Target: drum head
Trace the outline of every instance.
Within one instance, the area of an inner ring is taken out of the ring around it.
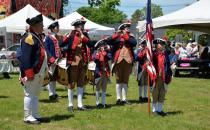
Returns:
[[[94,71],[96,67],[95,61],[94,63],[93,61],[89,63],[88,66],[88,70],[90,70]]]
[[[64,69],[67,69],[66,64],[66,58],[61,59],[58,63],[58,66]]]

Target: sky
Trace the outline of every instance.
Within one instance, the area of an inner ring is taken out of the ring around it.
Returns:
[[[186,6],[193,3],[197,1],[198,0],[152,0],[152,4],[153,3],[160,5],[162,7],[164,15],[165,14],[167,14],[185,7]],[[117,8],[125,13],[128,17],[130,19],[132,14],[134,13],[136,9],[140,9],[147,5],[146,4],[147,0],[121,0],[121,5],[118,7]],[[65,9],[65,14],[71,13],[72,12],[76,10],[80,7],[84,6],[88,6],[88,0],[69,0],[69,4],[68,5]]]

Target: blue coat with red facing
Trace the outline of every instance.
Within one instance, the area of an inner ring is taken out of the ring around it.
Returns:
[[[59,45],[59,41],[57,40],[55,36],[52,35],[54,34],[50,34],[46,36],[45,39],[45,48],[48,56],[49,62],[49,63],[53,64],[57,58],[60,58],[61,56]],[[55,53],[57,52],[58,54]]]
[[[166,51],[156,51],[156,49],[153,53],[153,63],[156,70],[158,76],[161,73],[162,80],[167,84],[169,84],[171,82],[172,72],[171,68],[170,67],[170,60],[168,54],[167,55]]]
[[[87,50],[88,50],[87,47],[92,47],[88,36],[86,35],[88,34],[84,34],[84,36],[81,40],[80,35],[80,33],[78,31],[74,30],[75,31],[72,31],[70,35],[64,36],[63,40],[63,44],[62,42],[61,47],[66,46],[67,46],[67,65],[71,65],[75,57],[76,53],[76,48],[78,44],[82,43],[82,57],[84,61],[85,64],[89,63],[88,62],[88,58],[89,58]]]
[[[29,78],[33,79],[35,74],[39,73],[40,70],[45,57],[45,51],[43,43],[40,37],[36,34],[32,32],[28,33],[27,33],[22,37],[21,42],[21,55],[20,59],[21,65],[20,63],[21,76],[22,78],[26,76],[28,78]]]
[[[129,50],[130,55],[133,60],[134,58],[134,47],[136,46],[137,42],[135,38],[133,36],[129,35],[129,32],[125,33],[127,34],[122,34],[116,33],[112,35],[113,36],[109,38],[109,44],[111,45],[112,49],[111,53],[113,57],[112,58],[114,59],[111,59],[115,62],[117,61],[120,53],[120,48],[121,50],[123,46],[127,47]]]
[[[108,50],[99,50],[94,51],[93,55],[93,59],[96,64],[95,74],[94,72],[95,79],[101,77],[102,77],[104,71],[105,73],[105,75],[107,78],[110,77],[110,69],[108,61],[111,60],[111,56],[112,58],[110,51]]]

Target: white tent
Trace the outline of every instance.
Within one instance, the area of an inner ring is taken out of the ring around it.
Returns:
[[[6,32],[21,33],[25,32],[26,28],[29,25],[26,23],[26,19],[32,17],[36,16],[37,15],[41,13],[38,11],[30,5],[29,4],[27,5],[22,9],[15,13],[1,20],[0,21],[0,28],[2,27],[6,28]],[[45,16],[43,16],[43,23],[45,28],[50,24],[53,22],[48,18]]]
[[[85,18],[83,18],[87,21],[85,25],[85,29],[88,30],[90,35],[109,35],[113,34],[115,30],[113,29],[115,28],[112,28],[100,25],[93,22]],[[78,19],[82,19],[80,18],[84,17],[77,12],[74,12],[70,14],[65,17],[62,18],[57,21],[59,21],[60,29],[61,30],[67,30],[65,31],[73,30],[74,28],[71,24],[74,20]]]
[[[156,28],[178,28],[183,29],[194,30],[203,32],[210,33],[210,0],[201,0],[191,5],[179,10],[169,14],[156,18],[153,19],[153,27]],[[140,32],[145,30],[145,25],[146,21],[139,21],[137,27],[138,28]]]

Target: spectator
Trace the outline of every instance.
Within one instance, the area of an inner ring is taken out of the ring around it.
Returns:
[[[191,49],[192,47],[190,54],[192,55],[190,56],[197,57],[198,55],[198,46],[197,42],[193,42],[191,45]]]
[[[180,58],[186,58],[190,55],[189,54],[186,48],[187,44],[185,42],[184,44],[183,42],[182,47],[180,47],[179,52],[180,52],[179,57]]]

